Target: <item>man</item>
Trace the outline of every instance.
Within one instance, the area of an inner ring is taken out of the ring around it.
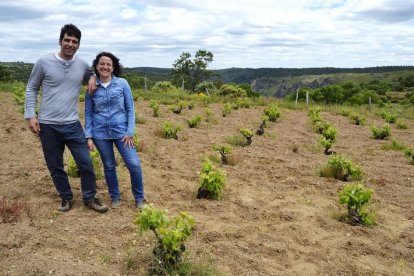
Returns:
[[[40,58],[35,64],[28,81],[26,90],[25,117],[28,121],[29,128],[34,134],[39,135],[46,163],[55,186],[61,199],[59,210],[65,212],[70,210],[73,202],[73,195],[67,174],[64,170],[63,157],[65,146],[69,148],[77,165],[81,179],[81,187],[85,206],[99,213],[105,213],[109,208],[102,204],[99,199],[95,198],[96,192],[96,179],[86,143],[86,139],[78,116],[78,99],[82,82],[88,81],[92,74],[90,66],[75,55],[80,46],[81,32],[77,27],[71,24],[67,24],[62,27],[59,40],[60,52],[55,54],[50,54]],[[40,86],[42,90],[39,113],[36,118],[36,104]]]

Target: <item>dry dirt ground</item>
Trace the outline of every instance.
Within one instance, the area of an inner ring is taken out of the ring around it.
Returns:
[[[318,145],[319,134],[312,132],[305,111],[282,109],[282,117],[277,123],[269,123],[264,136],[254,136],[251,146],[234,148],[234,155],[238,162],[232,166],[217,165],[226,173],[228,181],[222,201],[196,200],[196,191],[199,185],[198,174],[204,157],[214,154],[211,148],[213,143],[224,143],[227,136],[235,135],[242,126],[256,130],[264,107],[234,110],[227,118],[221,117],[222,104],[214,104],[209,107],[215,114],[212,122],[203,122],[199,128],[189,129],[185,120],[197,114],[205,115],[205,107],[198,106],[179,115],[174,114],[165,106],[161,106],[161,117],[153,118],[148,102],[138,101],[136,105],[137,114],[147,122],[136,125],[141,140],[145,145],[140,155],[148,201],[174,215],[186,209],[196,219],[196,228],[187,245],[193,259],[211,263],[225,275],[414,275],[414,168],[402,152],[381,150],[381,145],[391,142],[371,139],[370,124],[382,125],[384,120],[371,114],[365,126],[351,125],[346,117],[325,112],[321,116],[336,127],[338,132],[334,150],[345,155],[363,168],[365,185],[375,190],[373,200],[377,214],[377,224],[373,227],[351,226],[332,218],[338,209],[338,193],[345,183],[341,181],[318,177],[318,167],[329,159]],[[151,260],[154,238],[151,233],[139,234],[132,222],[135,216],[128,175],[123,165],[118,166],[124,205],[103,215],[84,208],[81,201],[79,179],[70,178],[75,195],[75,205],[67,214],[56,211],[60,202],[45,165],[39,141],[28,129],[10,93],[0,93],[0,138],[1,142],[0,169],[0,198],[27,200],[28,209],[17,223],[0,223],[0,275],[144,275]],[[157,131],[166,119],[184,126],[177,140],[159,138]],[[414,148],[414,122],[409,120],[407,130],[399,130],[392,126],[392,136],[410,147]],[[100,180],[98,193],[105,203],[109,203],[105,182]],[[292,150],[295,146],[299,147],[296,154]]]

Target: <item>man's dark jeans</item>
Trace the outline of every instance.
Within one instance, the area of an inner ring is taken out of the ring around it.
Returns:
[[[70,150],[78,168],[81,180],[81,188],[83,196],[83,200],[85,204],[93,201],[96,193],[96,179],[86,142],[86,139],[80,122],[62,125],[46,124],[40,124],[40,138],[45,159],[54,184],[62,200],[72,200],[73,195],[67,174],[64,169],[63,155],[66,145]]]

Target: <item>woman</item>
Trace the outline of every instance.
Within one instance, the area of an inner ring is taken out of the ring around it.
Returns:
[[[142,209],[145,205],[143,181],[140,160],[134,146],[135,114],[134,105],[131,90],[128,83],[125,79],[118,77],[121,73],[121,66],[117,57],[107,52],[103,52],[98,54],[93,62],[93,68],[97,76],[97,90],[92,94],[86,93],[85,102],[85,133],[89,150],[93,150],[96,146],[100,154],[103,163],[105,176],[111,201],[111,208],[119,208],[121,204],[121,199],[116,170],[116,163],[113,145],[115,145],[122,157],[130,173],[132,192],[135,199],[135,205],[137,209]]]

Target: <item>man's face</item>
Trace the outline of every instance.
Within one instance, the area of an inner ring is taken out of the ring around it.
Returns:
[[[73,58],[74,55],[79,48],[79,41],[76,37],[72,36],[68,36],[67,34],[64,34],[64,36],[60,42],[59,40],[59,44],[61,47],[60,53],[59,53],[61,57],[68,60]]]

